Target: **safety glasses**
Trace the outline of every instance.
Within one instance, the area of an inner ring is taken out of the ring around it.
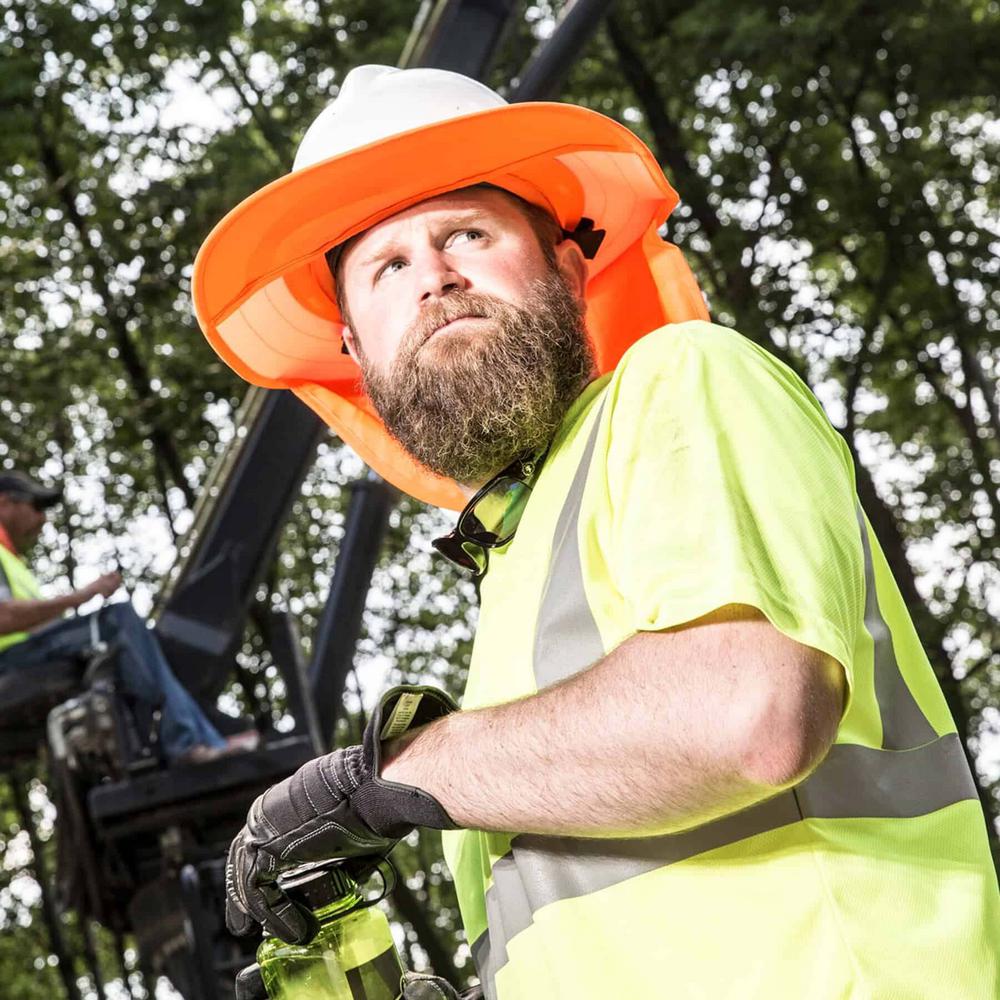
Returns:
[[[455,564],[474,573],[478,580],[487,571],[490,549],[505,545],[513,538],[531,491],[531,486],[544,455],[537,458],[523,457],[517,459],[483,486],[470,500],[460,515],[456,527],[448,534],[432,541],[434,548]]]

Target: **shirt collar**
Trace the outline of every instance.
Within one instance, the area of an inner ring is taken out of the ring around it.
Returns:
[[[4,526],[0,523],[0,544],[16,556],[19,555],[7,531]]]

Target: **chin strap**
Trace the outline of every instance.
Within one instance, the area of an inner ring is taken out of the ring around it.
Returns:
[[[606,235],[606,230],[594,228],[595,224],[593,219],[583,217],[573,231],[563,229],[564,238],[571,239],[578,244],[586,259],[591,260],[595,257]]]

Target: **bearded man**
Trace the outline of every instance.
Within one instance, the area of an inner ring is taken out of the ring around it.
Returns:
[[[802,381],[759,347],[709,322],[692,275],[657,230],[678,200],[644,144],[620,125],[584,109],[552,104],[510,106],[478,83],[444,71],[361,67],[306,133],[292,172],[234,210],[209,237],[196,265],[194,291],[199,318],[213,346],[241,374],[260,385],[290,387],[385,477],[422,499],[463,510],[439,549],[480,576],[482,609],[462,711],[433,688],[394,689],[382,699],[361,744],[318,758],[256,800],[229,853],[227,916],[236,933],[262,925],[290,942],[308,936],[309,920],[279,885],[283,870],[318,859],[383,854],[415,825],[441,829],[484,995],[504,1000],[607,998],[958,998],[998,996],[998,893],[981,811],[958,735],[885,560],[857,500],[849,452]],[[445,982],[410,978],[405,996],[454,996]]]

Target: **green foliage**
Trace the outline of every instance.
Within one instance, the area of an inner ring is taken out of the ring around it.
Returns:
[[[647,138],[683,199],[667,230],[695,267],[716,316],[772,350],[808,379],[859,458],[859,488],[966,737],[980,752],[981,773],[996,803],[1000,616],[997,531],[1000,478],[997,113],[1000,8],[994,0],[780,3],[709,0],[620,0],[605,27],[580,55],[565,83],[564,98],[618,118]],[[397,61],[419,5],[401,0],[200,0],[80,3],[0,0],[0,202],[0,464],[68,478],[70,502],[44,538],[40,564],[49,582],[91,578],[102,561],[116,558],[147,605],[216,458],[232,438],[244,385],[219,362],[197,330],[189,300],[191,265],[202,238],[231,205],[289,168],[296,141],[354,64]],[[357,739],[363,703],[383,683],[430,678],[460,691],[471,647],[475,602],[468,583],[430,558],[427,541],[443,526],[444,516],[407,501],[398,506],[369,601],[357,667],[339,739]],[[337,556],[350,480],[363,470],[333,439],[326,443],[283,536],[281,558],[261,599],[292,607],[307,647]],[[6,864],[0,894],[0,976],[18,998],[59,995],[37,907],[10,895],[13,868]],[[406,885],[426,918],[419,928],[398,910],[430,955],[429,934],[463,962],[454,896],[433,837],[415,838],[398,853]],[[249,633],[230,699],[236,709],[260,700],[280,723],[284,697],[259,637]],[[562,4],[523,4],[496,63],[492,83],[501,87],[518,71]],[[15,861],[16,820],[2,800],[3,858]]]

